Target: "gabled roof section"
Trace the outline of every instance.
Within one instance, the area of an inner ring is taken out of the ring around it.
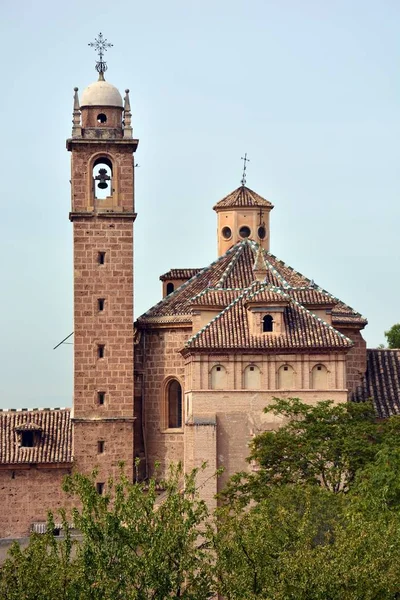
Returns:
[[[148,322],[156,323],[159,318],[164,322],[167,317],[170,322],[184,321],[191,322],[191,316],[193,299],[208,290],[247,290],[255,284],[254,264],[256,259],[260,261],[262,252],[262,258],[265,265],[265,274],[264,283],[284,291],[296,302],[312,307],[325,306],[332,309],[332,324],[337,325],[362,327],[368,322],[360,314],[306,277],[278,259],[272,254],[263,249],[259,250],[259,244],[252,240],[247,239],[237,243],[224,254],[207,267],[198,271],[187,281],[137,319],[139,326]],[[217,299],[216,307],[227,306],[230,302],[227,295],[213,293]],[[211,301],[210,293],[207,298],[207,302]]]
[[[239,350],[314,349],[349,349],[354,345],[351,340],[302,306],[279,288],[271,287],[265,284],[254,292],[254,288],[246,290],[207,325],[189,339],[185,346],[188,349],[213,351],[218,350]],[[288,305],[284,307],[285,332],[281,334],[263,333],[256,335],[250,333],[249,316],[246,306],[250,299],[256,300],[257,296],[266,302],[276,302],[277,298],[288,301]]]
[[[162,281],[173,280],[171,279],[178,280],[187,280],[198,274],[202,269],[190,268],[192,269],[173,269],[163,274],[158,278]]]
[[[20,410],[0,410],[0,465],[27,464],[64,464],[72,462],[72,427],[69,409],[51,409],[31,410],[24,409]],[[20,445],[22,432],[32,431],[37,433],[34,447],[24,447]]]
[[[213,208],[215,210],[226,208],[243,207],[266,207],[272,210],[273,206],[272,203],[265,199],[255,192],[246,186],[242,185],[215,204]]]
[[[353,393],[351,399],[356,402],[361,402],[372,399],[377,415],[382,418],[400,414],[400,349],[367,349],[367,368],[359,387]]]

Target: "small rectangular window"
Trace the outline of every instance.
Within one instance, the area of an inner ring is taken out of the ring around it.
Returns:
[[[98,253],[98,263],[101,264],[105,264],[105,254],[107,254],[103,251],[99,252]]]
[[[99,358],[104,358],[105,349],[105,345],[103,344],[99,344],[97,348],[98,359]]]
[[[100,405],[104,405],[105,403],[105,392],[101,391],[99,391],[98,394],[98,404]]]
[[[219,366],[217,366],[216,369],[216,371],[220,372],[221,371],[221,367]]]
[[[254,370],[254,366],[250,366],[250,369],[249,369],[252,373]]]
[[[105,299],[103,298],[99,298],[98,301],[98,309],[99,311],[103,311],[104,309],[105,303]]]
[[[96,483],[96,490],[99,495],[102,495],[104,491],[105,484],[103,482],[100,482]]]
[[[34,447],[34,432],[32,431],[23,431],[22,433],[21,446],[26,447]]]
[[[105,447],[105,441],[103,440],[99,440],[97,443],[98,449],[98,453],[104,453]]]

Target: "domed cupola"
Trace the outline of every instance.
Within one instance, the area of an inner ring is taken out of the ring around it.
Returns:
[[[99,76],[99,80],[86,87],[81,96],[80,108],[91,107],[116,107],[122,109],[123,107],[123,102],[122,97],[118,89],[104,79],[102,72]]]
[[[96,63],[96,69],[99,75],[98,80],[85,88],[79,103],[78,88],[75,89],[72,138],[79,137],[89,139],[109,139],[132,138],[131,115],[130,107],[129,90],[125,90],[125,96],[124,100],[116,87],[105,80],[104,76],[107,66],[103,58],[108,46],[110,46],[100,33],[95,42],[88,45],[94,46],[99,53],[99,59]]]

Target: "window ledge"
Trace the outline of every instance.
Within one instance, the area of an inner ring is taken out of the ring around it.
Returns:
[[[184,432],[184,431],[182,427],[180,428],[169,428],[162,430],[161,431],[162,434],[183,434]]]

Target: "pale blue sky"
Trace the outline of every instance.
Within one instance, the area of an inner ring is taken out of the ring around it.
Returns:
[[[399,232],[399,33],[400,3],[396,0],[237,0],[103,1],[2,1],[0,28],[2,144],[0,149],[2,170],[0,239],[2,262],[0,407],[70,406],[72,399],[72,345],[65,345],[53,352],[52,347],[72,330],[72,227],[69,221],[69,156],[65,149],[65,139],[70,136],[73,87],[83,88],[96,79],[94,51],[87,46],[100,30],[115,45],[107,54],[107,79],[121,90],[130,87],[134,132],[140,139],[136,192],[135,255],[136,317],[161,298],[159,275],[172,267],[202,267],[216,258],[216,221],[212,205],[240,184],[242,153],[249,154],[248,185],[273,203],[270,251],[367,316],[370,323],[364,333],[370,348],[385,340],[383,331],[400,320]]]

